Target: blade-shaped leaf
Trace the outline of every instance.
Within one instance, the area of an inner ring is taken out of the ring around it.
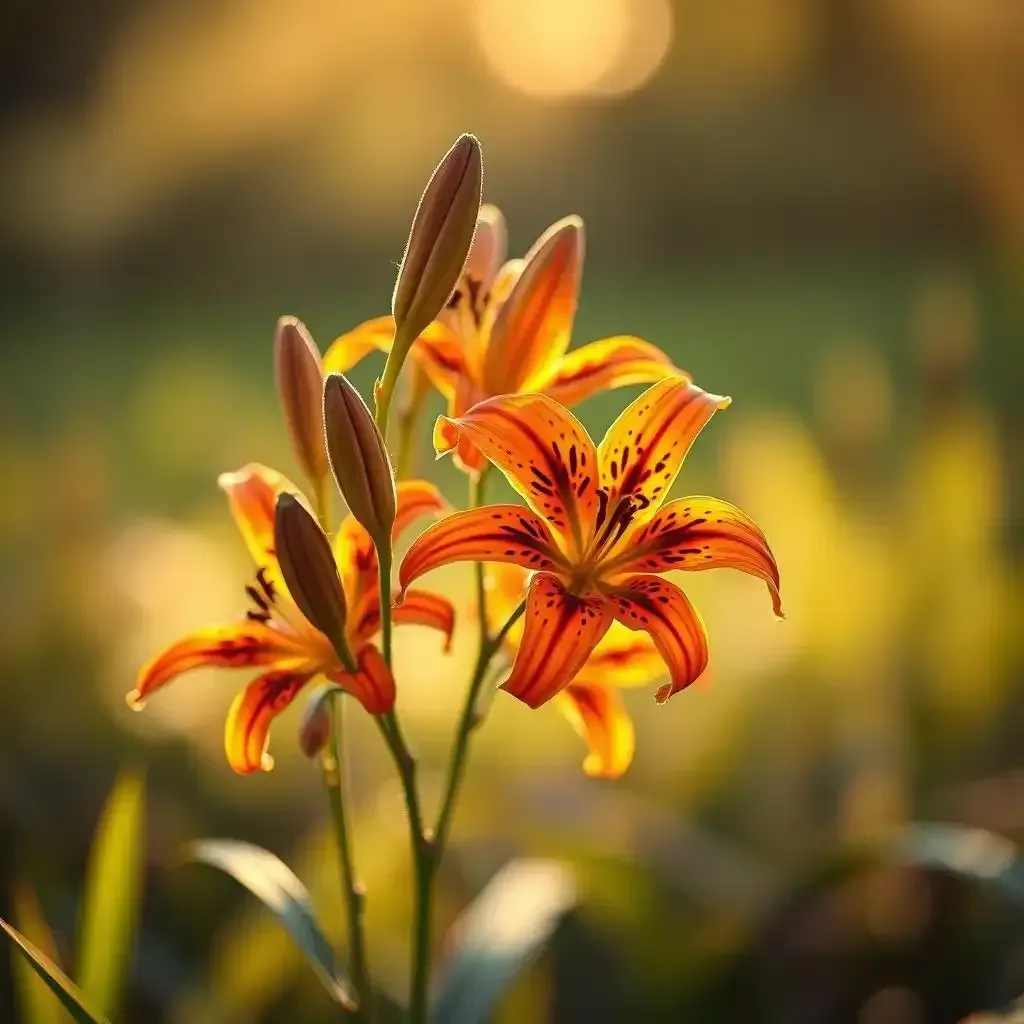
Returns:
[[[26,1024],[62,1024],[66,1019],[60,1003],[25,957],[17,957],[14,966],[13,975],[20,1009]],[[15,923],[21,933],[57,965],[59,959],[55,940],[43,914],[34,890],[27,886],[18,886],[11,892]]]
[[[0,927],[39,977],[45,982],[74,1020],[82,1024],[110,1024],[105,1017],[91,1010],[86,1003],[80,991],[50,958],[4,920],[0,918]]]
[[[116,1015],[123,998],[130,968],[138,919],[144,852],[144,781],[139,774],[129,771],[119,775],[108,797],[94,836],[87,872],[78,955],[78,980],[90,1003],[105,1014]]]
[[[190,858],[215,867],[230,875],[262,901],[278,918],[291,935],[333,998],[348,1010],[355,1010],[355,1003],[349,984],[336,967],[334,953],[313,912],[306,889],[293,872],[276,856],[263,848],[241,841],[222,839],[204,839],[191,844],[187,851]]]
[[[456,924],[454,931],[454,951],[444,970],[439,992],[432,1014],[433,1024],[487,1024],[515,977],[538,957],[561,919],[577,902],[575,879],[565,866],[551,861],[522,859],[509,863],[490,882]]]

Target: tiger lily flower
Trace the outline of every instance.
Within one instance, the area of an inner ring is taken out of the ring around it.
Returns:
[[[635,748],[635,732],[633,723],[619,693],[620,688],[646,685],[664,673],[664,662],[649,635],[634,632],[619,622],[613,622],[574,679],[554,698],[554,702],[589,749],[583,764],[584,773],[593,778],[615,779],[622,776],[631,764]],[[521,599],[526,574],[516,566],[504,564],[491,574],[492,586],[487,607],[493,630],[499,628],[512,613]],[[510,657],[514,658],[522,642],[523,629],[521,618],[507,633],[503,646]]]
[[[219,483],[226,493],[235,521],[257,566],[254,582],[244,588],[253,606],[239,622],[201,629],[173,643],[143,666],[127,702],[135,709],[182,673],[202,665],[266,670],[237,695],[226,718],[225,743],[228,762],[242,775],[274,766],[267,753],[270,725],[315,675],[323,675],[344,688],[374,716],[390,711],[395,701],[395,681],[372,641],[381,627],[377,554],[368,533],[349,515],[341,524],[332,545],[348,607],[344,640],[358,667],[358,672],[346,671],[328,637],[307,620],[288,591],[275,550],[274,533],[275,507],[279,493],[292,493],[304,501],[298,489],[282,475],[260,464],[250,464],[238,472],[221,475]],[[427,591],[414,591],[393,617],[396,623],[427,625],[443,632],[448,648],[454,625],[454,609],[447,599]],[[434,486],[421,480],[399,484],[395,536],[422,514],[442,512],[447,506]]]
[[[409,549],[399,570],[402,591],[430,569],[460,560],[513,563],[534,571],[527,588],[523,637],[504,689],[536,709],[571,683],[616,619],[630,629],[647,632],[667,665],[670,680],[656,694],[660,704],[698,678],[708,662],[708,640],[701,619],[681,589],[661,574],[732,566],[766,582],[776,615],[781,616],[778,568],[763,533],[750,518],[729,503],[713,497],[694,496],[663,503],[698,432],[729,399],[709,394],[683,378],[669,378],[654,385],[625,409],[597,447],[576,417],[546,395],[507,395],[481,402],[456,419],[440,417],[433,436],[439,455],[469,441],[502,472],[530,507],[495,504],[453,514],[430,526]]]
[[[496,207],[486,203],[480,210],[474,243],[459,283],[446,309],[419,337],[411,352],[447,401],[449,417],[458,418],[475,404],[495,395],[524,392],[543,393],[568,406],[605,389],[660,380],[666,376],[683,374],[658,347],[633,336],[614,336],[568,351],[581,281],[584,251],[584,226],[579,216],[562,218],[545,231],[524,258],[505,261],[506,237],[504,217]],[[381,317],[363,323],[334,342],[324,358],[325,372],[345,372],[373,349],[389,350],[395,332],[392,317]],[[467,470],[478,471],[485,462],[473,444],[459,444],[455,458]]]

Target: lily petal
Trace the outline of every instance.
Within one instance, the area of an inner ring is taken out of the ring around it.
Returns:
[[[628,406],[608,430],[599,448],[601,483],[609,493],[609,507],[614,507],[618,498],[632,495],[636,510],[633,521],[649,519],[668,493],[694,440],[716,411],[727,406],[731,399],[710,394],[695,386],[686,378],[673,378],[656,383]]]
[[[564,562],[550,531],[542,518],[519,505],[494,505],[455,513],[428,527],[413,543],[402,562],[399,572],[400,587],[404,593],[412,582],[430,570],[452,563],[466,561],[510,562],[534,570],[557,570]]]
[[[524,390],[544,393],[564,405],[571,406],[601,391],[622,386],[655,382],[671,375],[689,378],[674,366],[670,358],[653,344],[632,336],[615,336],[590,343],[568,353],[526,383]]]
[[[583,224],[579,217],[570,216],[552,225],[538,240],[526,256],[524,269],[495,317],[484,358],[483,379],[487,391],[494,395],[517,392],[525,381],[548,364],[558,360],[568,348],[577,304],[583,261]]]
[[[583,762],[583,770],[589,777],[615,779],[622,776],[631,764],[635,749],[635,732],[633,723],[616,688],[607,684],[575,682],[558,695],[559,706],[575,730],[587,743],[590,752]]]
[[[645,631],[650,635],[669,669],[671,681],[658,690],[656,700],[661,703],[699,678],[708,663],[708,647],[705,629],[698,613],[680,588],[657,576],[637,575],[626,579],[614,589],[605,590],[615,608],[616,619],[632,629]]]
[[[258,463],[251,463],[236,472],[221,474],[217,482],[226,493],[233,516],[247,547],[258,566],[265,570],[266,576],[276,592],[283,595],[288,593],[276,556],[274,536],[274,520],[277,497],[282,493],[291,493],[306,503],[301,491],[287,478],[278,472]]]
[[[523,637],[509,677],[502,685],[504,689],[533,708],[540,707],[572,682],[614,620],[614,607],[600,593],[584,597],[569,593],[557,577],[542,572],[533,576],[528,587]]]
[[[576,541],[589,536],[596,515],[597,457],[593,444],[584,427],[567,409],[543,395],[503,395],[479,403],[457,418],[439,417],[434,432],[434,446],[439,455],[451,451],[461,439],[468,439],[497,467],[537,513],[542,516],[565,537]]]
[[[576,678],[576,683],[612,683],[618,688],[649,685],[653,680],[665,674],[665,664],[654,642],[647,634],[635,632],[619,622],[614,622]]]
[[[704,496],[690,496],[670,502],[661,509],[650,522],[626,534],[620,545],[621,553],[604,565],[605,572],[611,567],[616,573],[663,572],[673,570],[696,571],[722,567],[738,569],[763,580],[768,586],[776,616],[782,617],[779,574],[777,565],[766,538],[758,526],[741,510],[720,499]]]
[[[398,624],[422,625],[438,630],[445,635],[445,652],[450,651],[455,622],[455,611],[451,601],[439,594],[414,588],[409,590],[404,596],[401,604],[394,608],[392,613],[393,621]]]
[[[135,689],[129,693],[127,698],[130,705],[139,709],[148,697],[187,671],[204,666],[237,668],[276,665],[296,669],[309,665],[308,650],[297,637],[260,622],[246,620],[235,624],[201,629],[177,641],[149,660],[139,671]]]
[[[396,694],[394,678],[381,653],[372,644],[365,644],[356,654],[358,669],[356,673],[337,671],[328,674],[329,678],[341,686],[359,701],[367,712],[374,715],[384,714],[393,708]]]
[[[300,673],[282,670],[273,670],[259,677],[236,695],[228,714],[225,729],[225,748],[229,765],[240,774],[247,774],[260,770],[270,770],[274,763],[267,752],[271,723],[295,698],[311,677],[312,673]]]
[[[395,332],[393,316],[381,316],[361,323],[350,331],[337,337],[329,347],[323,358],[324,374],[335,372],[346,373],[372,351],[389,352]]]
[[[448,510],[449,506],[436,486],[428,481],[415,479],[400,481],[397,486],[397,510],[393,533],[395,539],[418,518],[423,515],[437,515]]]
[[[469,363],[466,346],[456,332],[447,324],[440,320],[435,320],[420,334],[411,351],[425,371],[434,387],[447,399],[452,399],[456,394],[462,381],[472,377],[472,369]]]

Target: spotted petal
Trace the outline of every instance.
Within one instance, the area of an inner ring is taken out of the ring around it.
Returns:
[[[344,671],[335,671],[327,674],[329,678],[341,686],[361,703],[366,711],[374,715],[384,714],[392,709],[395,703],[396,691],[394,678],[383,657],[376,647],[366,643],[356,654],[358,669],[355,673]]]
[[[572,682],[612,623],[614,616],[613,606],[599,594],[582,597],[568,592],[558,578],[547,573],[538,573],[531,578],[527,594],[524,633],[509,677],[501,687],[533,708],[540,707]]]
[[[439,417],[434,434],[435,448],[440,455],[452,450],[462,438],[469,440],[497,467],[537,513],[549,522],[568,543],[576,543],[590,535],[596,512],[597,457],[593,444],[583,425],[564,407],[543,395],[504,395],[479,403],[457,418]]]
[[[721,567],[738,569],[761,579],[767,584],[776,616],[782,616],[778,567],[764,534],[756,524],[738,508],[720,499],[704,496],[692,496],[670,502],[661,509],[650,522],[627,533],[620,545],[620,550],[605,567],[605,572],[629,573],[663,572],[673,570],[696,571]]]
[[[257,678],[236,696],[230,708],[225,728],[225,748],[229,765],[240,774],[247,774],[260,770],[270,770],[274,764],[267,752],[271,723],[295,698],[311,677],[310,673],[302,673],[280,670],[272,670]]]
[[[609,507],[614,507],[620,497],[631,496],[636,510],[633,521],[648,519],[663,501],[680,470],[687,452],[700,431],[718,409],[727,407],[731,399],[710,394],[695,386],[686,378],[672,377],[655,384],[627,407],[609,429],[599,448],[601,483],[609,494]]]
[[[589,753],[583,764],[584,771],[589,777],[615,779],[622,776],[631,763],[635,748],[635,732],[632,720],[625,708],[618,690],[610,684],[584,683],[576,681],[558,695],[559,706],[575,730],[587,743]]]
[[[204,666],[237,668],[248,667],[285,666],[295,670],[310,664],[310,651],[296,636],[260,622],[246,620],[235,624],[201,629],[179,640],[150,659],[139,671],[135,688],[126,698],[133,707],[140,707],[149,696],[189,670]]]
[[[417,538],[404,558],[399,571],[400,582],[403,593],[415,579],[440,566],[465,561],[483,561],[513,563],[529,569],[556,570],[565,563],[546,523],[537,515],[519,505],[495,505],[455,513],[432,525]]]
[[[682,591],[672,583],[657,576],[639,575],[627,578],[614,588],[608,588],[606,592],[615,609],[616,618],[631,629],[645,631],[650,635],[669,669],[671,680],[658,691],[656,698],[660,704],[695,680],[703,673],[708,661],[707,637],[700,616]]]
[[[639,338],[628,336],[615,336],[591,343],[569,352],[556,362],[550,364],[525,385],[524,390],[541,392],[568,407],[602,391],[623,386],[656,382],[670,375],[686,377],[659,348]]]

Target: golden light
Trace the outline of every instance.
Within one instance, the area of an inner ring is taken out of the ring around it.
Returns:
[[[481,51],[495,75],[509,87],[531,96],[548,99],[588,95],[622,95],[639,89],[657,70],[666,57],[672,40],[672,13],[669,0],[476,0],[474,9],[475,27]]]

